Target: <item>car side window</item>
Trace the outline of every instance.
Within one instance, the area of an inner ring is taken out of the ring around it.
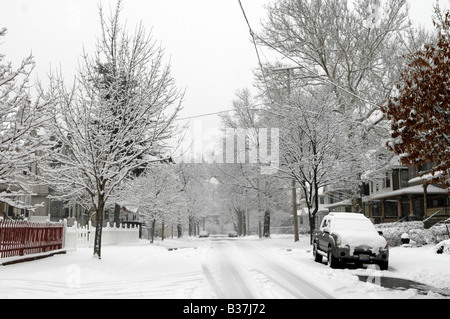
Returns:
[[[321,228],[322,229],[326,227],[327,227],[328,220],[326,219],[324,219],[322,223]]]

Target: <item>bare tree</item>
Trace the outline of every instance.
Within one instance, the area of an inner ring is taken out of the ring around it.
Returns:
[[[87,195],[96,214],[96,229],[94,254],[101,258],[101,236],[105,205],[124,180],[136,176],[136,170],[143,170],[151,162],[160,160],[155,156],[163,153],[167,141],[174,133],[174,120],[181,107],[182,94],[176,87],[170,72],[170,66],[164,64],[163,51],[140,24],[133,35],[129,35],[125,27],[120,24],[120,14],[123,3],[119,0],[115,11],[108,20],[100,7],[101,35],[98,40],[96,54],[92,57],[85,53],[73,87],[66,87],[61,79],[54,78],[50,87],[50,95],[56,99],[52,121],[49,126],[52,136],[60,145],[51,154],[52,162],[47,165],[45,172],[48,180],[63,200],[74,196]]]
[[[18,68],[14,69],[11,63],[3,61],[5,56],[0,53],[0,201],[16,207],[27,209],[34,209],[34,207],[20,200],[21,197],[33,195],[31,185],[34,180],[29,177],[35,172],[32,168],[40,158],[46,153],[42,126],[48,118],[46,114],[46,104],[39,97],[33,102],[31,90],[30,76],[35,64],[31,55],[22,60]],[[0,31],[0,39],[6,35],[7,29],[3,27]]]
[[[259,102],[247,89],[237,90],[236,98],[233,102],[234,113],[222,116],[222,121],[227,128],[235,130],[237,134],[236,138],[225,137],[233,143],[235,142],[237,147],[233,149],[235,160],[231,163],[214,165],[215,176],[220,181],[222,197],[226,199],[225,204],[235,213],[236,225],[241,224],[243,218],[242,211],[251,210],[258,210],[259,227],[261,236],[270,237],[271,214],[278,209],[285,209],[287,200],[284,185],[285,181],[281,181],[275,170],[269,174],[263,174],[265,168],[274,168],[274,166],[268,167],[265,158],[268,151],[275,153],[275,136],[270,135],[267,117],[259,113],[258,106]],[[244,147],[238,147],[242,142]],[[273,158],[277,163],[279,158]]]
[[[272,4],[268,10],[269,15],[260,38],[263,44],[279,52],[300,67],[300,74],[311,84],[321,83],[331,87],[337,96],[339,103],[339,109],[342,113],[348,109],[355,113],[354,119],[361,122],[368,120],[389,97],[399,79],[399,74],[404,54],[412,51],[423,43],[424,34],[415,32],[408,20],[408,8],[406,0],[387,1],[383,0],[359,0],[350,5],[349,1],[335,0],[284,0]]]
[[[357,164],[361,161],[360,154],[353,154],[349,145],[360,142],[348,135],[348,124],[345,117],[333,111],[337,103],[333,94],[323,89],[317,89],[309,91],[300,90],[292,94],[290,107],[279,108],[276,114],[269,114],[272,124],[280,126],[280,172],[296,181],[306,204],[309,216],[311,234],[315,227],[315,218],[319,208],[319,190],[324,188],[338,185],[340,181],[354,182],[358,172],[362,171],[362,167]]]
[[[276,51],[297,68],[292,79],[292,92],[301,87],[327,87],[335,96],[334,108],[329,111],[340,115],[347,120],[345,133],[352,144],[347,148],[350,153],[365,155],[359,157],[363,162],[350,161],[349,165],[365,165],[368,171],[385,166],[392,156],[387,149],[380,146],[380,142],[389,138],[389,127],[382,114],[381,107],[388,101],[400,79],[401,66],[405,60],[404,55],[413,52],[425,42],[430,36],[422,30],[416,30],[408,18],[408,5],[406,0],[359,0],[352,2],[344,0],[281,0],[268,5],[268,17],[263,24],[263,30],[257,37],[261,44]],[[266,76],[263,88],[270,91],[265,93],[270,97],[269,108],[273,110],[291,105],[286,96],[286,83],[283,90],[274,91],[273,76]],[[367,157],[372,153],[374,167],[368,167]],[[358,169],[357,175],[362,176]],[[357,184],[362,184],[362,178]]]
[[[181,219],[187,216],[186,212],[188,203],[185,194],[182,190],[182,184],[177,173],[177,170],[174,164],[155,164],[149,166],[141,175],[124,186],[123,190],[119,196],[119,202],[128,206],[135,207],[151,226],[151,241],[153,244],[155,227],[156,222],[161,222],[162,225],[175,225],[181,223]]]

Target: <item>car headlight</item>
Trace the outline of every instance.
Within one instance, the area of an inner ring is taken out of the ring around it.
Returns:
[[[334,237],[333,235],[335,242],[336,246],[340,246],[342,243],[341,237],[339,235],[335,234],[334,233]]]

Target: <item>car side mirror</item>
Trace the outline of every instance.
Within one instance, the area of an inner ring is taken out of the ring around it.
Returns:
[[[323,232],[329,234],[330,232],[330,231],[329,227],[324,227],[323,230]]]
[[[378,234],[381,236],[383,236],[383,232],[379,230],[378,229]]]

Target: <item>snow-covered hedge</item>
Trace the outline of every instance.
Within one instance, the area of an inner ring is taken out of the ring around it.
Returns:
[[[435,246],[434,249],[435,253],[440,254],[449,254],[450,256],[450,239],[448,239],[443,241],[442,241]]]
[[[388,242],[389,246],[398,246],[402,244],[401,237],[404,233],[408,234],[410,239],[415,242],[419,245],[432,244],[436,244],[448,238],[448,231],[446,225],[434,226],[429,229],[424,229],[424,223],[420,221],[414,221],[412,222],[398,222],[382,224],[375,225],[378,230],[382,231],[384,236]]]

